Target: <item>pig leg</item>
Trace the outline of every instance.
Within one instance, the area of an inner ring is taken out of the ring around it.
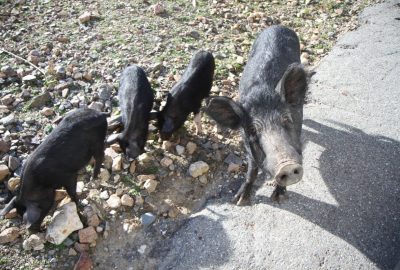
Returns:
[[[194,122],[196,130],[196,135],[198,135],[202,133],[201,118],[201,113],[199,112],[194,115]]]
[[[251,192],[251,190],[254,182],[257,176],[258,170],[258,168],[254,160],[250,157],[248,157],[248,168],[246,177],[246,181],[242,184],[240,188],[236,194],[233,200],[233,202],[237,204],[238,205],[243,205],[247,203]]]
[[[95,179],[96,179],[100,171],[101,165],[103,163],[104,159],[104,148],[103,143],[98,143],[100,144],[96,146],[95,149],[93,156],[95,160],[95,164],[92,178]]]
[[[77,207],[78,205],[78,197],[76,191],[77,183],[76,179],[77,177],[76,173],[75,175],[70,176],[68,180],[70,181],[65,181],[69,184],[65,186],[65,188],[68,194],[72,201],[76,203]]]
[[[279,202],[284,198],[286,191],[286,187],[281,186],[277,185],[271,196],[272,201],[280,203]]]

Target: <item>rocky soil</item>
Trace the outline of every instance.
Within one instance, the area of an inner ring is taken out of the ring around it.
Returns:
[[[258,33],[269,25],[281,23],[295,29],[301,39],[302,63],[311,70],[329,50],[339,35],[357,27],[357,14],[367,5],[377,2],[372,0],[280,1],[199,0],[195,1],[104,1],[0,0],[0,192],[4,196],[19,185],[22,164],[27,157],[55,127],[65,113],[72,109],[84,106],[118,115],[118,82],[122,69],[130,64],[136,64],[144,68],[154,89],[156,99],[155,110],[159,108],[165,95],[178,80],[193,53],[200,48],[210,50],[216,58],[216,72],[212,94],[237,97],[237,85],[251,45]],[[15,211],[11,211],[0,223],[0,269],[109,269],[139,269],[156,267],[158,261],[152,252],[160,240],[168,237],[193,213],[200,209],[208,197],[235,192],[235,187],[222,187],[227,179],[243,178],[246,166],[243,151],[238,134],[219,130],[203,115],[203,134],[195,135],[191,120],[168,142],[160,142],[153,122],[145,153],[132,163],[126,162],[117,144],[106,149],[106,158],[99,179],[90,182],[91,164],[82,170],[78,178],[78,190],[81,200],[77,208],[61,189],[57,194],[56,207],[45,220],[42,233],[31,235],[26,231]],[[129,266],[121,266],[118,262],[121,256],[135,263]],[[74,217],[78,209],[85,220]]]

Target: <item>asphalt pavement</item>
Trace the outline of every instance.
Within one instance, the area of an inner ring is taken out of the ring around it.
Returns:
[[[388,1],[366,9],[360,17],[361,25],[357,30],[344,35],[316,69],[310,84],[310,102],[306,105],[303,126],[303,135],[306,145],[304,152],[304,177],[301,182],[288,188],[288,199],[280,204],[271,202],[272,187],[263,186],[261,179],[256,184],[261,187],[252,195],[252,206],[238,207],[228,202],[233,195],[228,192],[230,185],[239,185],[238,180],[228,181],[220,197],[208,200],[203,210],[197,213],[170,238],[153,250],[151,255],[158,260],[158,269],[360,269],[394,269],[400,260],[400,19],[400,1]]]

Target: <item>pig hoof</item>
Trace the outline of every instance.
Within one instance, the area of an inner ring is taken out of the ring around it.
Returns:
[[[277,186],[273,192],[271,196],[271,198],[273,202],[277,202],[279,203],[283,201],[289,197],[286,194],[286,187]]]

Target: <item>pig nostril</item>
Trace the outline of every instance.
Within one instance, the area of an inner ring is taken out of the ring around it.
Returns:
[[[280,177],[281,181],[283,181],[287,180],[288,176],[285,174]]]
[[[299,174],[299,172],[296,168],[294,171],[294,174]]]

